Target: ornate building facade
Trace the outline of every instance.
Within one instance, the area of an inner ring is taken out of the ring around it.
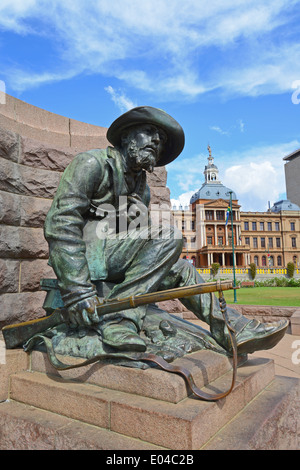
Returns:
[[[197,267],[209,267],[214,263],[218,263],[223,267],[235,266],[240,267],[246,267],[253,262],[259,267],[265,267],[284,268],[291,260],[298,268],[300,260],[300,207],[287,200],[276,202],[272,208],[265,212],[242,212],[235,192],[223,185],[219,178],[219,171],[212,156],[210,147],[208,147],[209,153],[208,162],[204,170],[205,181],[201,187],[191,198],[189,207],[183,208],[173,208],[173,213],[175,224],[183,232],[184,246],[181,258],[187,258]]]

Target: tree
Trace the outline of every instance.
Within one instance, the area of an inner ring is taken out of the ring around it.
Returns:
[[[292,278],[293,278],[294,274],[295,266],[293,262],[289,262],[287,265],[287,272],[289,277]]]
[[[254,263],[250,263],[250,273],[253,280],[255,279],[256,275],[256,264]]]
[[[216,276],[220,267],[220,264],[218,263],[212,263],[211,267],[211,271],[214,278]]]

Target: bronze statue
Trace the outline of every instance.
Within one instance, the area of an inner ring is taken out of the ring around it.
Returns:
[[[134,225],[134,231],[127,228],[135,219],[128,215],[125,226],[119,201],[128,201],[124,213],[129,214],[129,206],[134,205],[146,216],[150,198],[146,178],[146,171],[152,172],[155,166],[165,166],[179,156],[184,146],[184,133],[180,125],[170,116],[162,110],[146,106],[132,109],[114,121],[107,132],[107,138],[113,146],[103,150],[92,150],[78,154],[64,172],[51,208],[45,221],[45,236],[49,244],[51,264],[57,276],[58,284],[71,326],[97,326],[104,344],[116,350],[129,351],[146,351],[146,344],[140,334],[146,314],[146,306],[141,306],[99,317],[96,308],[99,301],[95,282],[108,281],[114,285],[106,299],[135,295],[182,286],[203,283],[202,279],[194,267],[185,260],[179,259],[182,248],[182,233],[173,227],[149,226],[138,227]],[[238,353],[250,353],[256,350],[272,348],[287,329],[286,320],[267,324],[245,318],[233,309],[228,309],[229,320],[236,333]],[[217,302],[213,306],[209,293],[181,299],[182,303],[199,318],[209,324],[212,336],[224,349],[230,349],[228,334]],[[117,215],[117,227],[110,228],[107,213],[114,210]]]
[[[42,340],[46,345],[49,357],[58,368],[69,368],[59,362],[55,353],[84,357],[89,361],[107,357],[150,361],[158,357],[171,361],[175,358],[198,349],[208,348],[223,354],[236,356],[271,348],[283,337],[288,325],[287,321],[264,323],[246,318],[233,309],[226,307],[221,285],[202,287],[205,283],[193,265],[180,258],[183,244],[181,232],[170,226],[154,225],[149,216],[150,192],[146,182],[146,173],[158,166],[165,166],[179,156],[184,146],[184,133],[181,126],[163,110],[145,106],[132,109],[115,120],[107,131],[107,139],[113,145],[105,149],[96,149],[78,154],[64,172],[46,220],[44,233],[49,245],[49,261],[57,277],[59,301],[53,314],[43,319],[3,328],[3,334],[8,348],[22,344],[27,351]],[[200,319],[210,325],[210,332],[165,312],[152,304],[134,301],[156,291],[160,293],[171,291],[171,299],[180,291],[180,301]],[[188,296],[182,297],[182,287],[197,286]],[[212,293],[219,290],[219,301]],[[123,303],[117,299],[127,299]]]

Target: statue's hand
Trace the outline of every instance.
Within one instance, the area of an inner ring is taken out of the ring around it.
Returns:
[[[98,316],[96,308],[100,303],[99,297],[95,295],[91,297],[80,301],[72,305],[67,309],[67,313],[69,318],[70,325],[74,327],[81,326],[89,326],[96,323],[99,323],[100,317]]]

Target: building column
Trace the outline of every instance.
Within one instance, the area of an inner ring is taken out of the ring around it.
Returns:
[[[222,252],[222,266],[225,266],[225,254],[226,253]]]

